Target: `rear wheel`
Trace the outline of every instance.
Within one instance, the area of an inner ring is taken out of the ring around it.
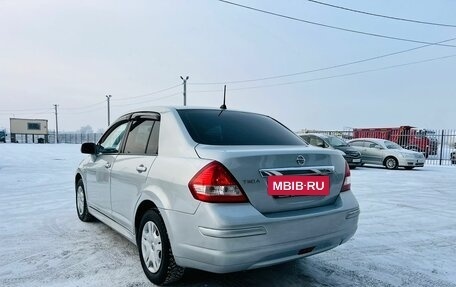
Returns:
[[[93,216],[89,213],[87,205],[86,196],[84,186],[82,179],[79,179],[76,185],[76,208],[79,219],[84,222],[89,222],[94,220]]]
[[[397,169],[398,167],[398,162],[396,158],[392,157],[389,157],[385,159],[385,163],[384,164],[387,169]]]
[[[153,283],[158,285],[171,283],[180,279],[183,275],[184,269],[176,264],[172,252],[166,229],[163,221],[160,215],[154,210],[149,210],[142,217],[138,231],[137,238],[137,242],[142,268],[149,280]]]

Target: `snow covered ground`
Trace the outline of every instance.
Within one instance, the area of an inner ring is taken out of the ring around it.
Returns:
[[[352,188],[360,202],[361,212],[358,231],[348,243],[325,253],[278,266],[243,272],[221,275],[192,270],[188,271],[178,286],[422,286],[456,286],[456,167],[427,166],[413,171],[397,170],[391,171],[381,168],[359,168],[352,171]],[[0,144],[0,286],[151,286],[141,268],[137,251],[135,246],[100,222],[82,224],[77,217],[74,205],[73,172],[83,156],[79,152],[79,145],[64,145]]]

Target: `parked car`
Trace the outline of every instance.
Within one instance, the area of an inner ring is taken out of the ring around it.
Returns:
[[[7,135],[5,130],[0,130],[0,142],[6,143],[6,137]]]
[[[450,152],[451,164],[456,164],[456,143],[454,143],[453,148],[454,149]]]
[[[430,155],[437,155],[438,147],[438,142],[434,131],[418,128],[411,126],[402,126],[398,127],[376,128],[353,128],[353,138],[375,138],[389,140],[394,142],[400,145],[404,148],[415,151],[422,152],[426,158]]]
[[[98,143],[84,143],[80,151],[90,155],[79,164],[75,177],[77,215],[81,221],[89,221],[96,217],[138,246],[140,261],[146,275],[154,284],[163,284],[178,280],[182,276],[184,268],[189,267],[219,273],[224,273],[263,267],[309,256],[337,247],[353,236],[357,228],[359,206],[350,188],[350,169],[338,151],[310,147],[290,130],[275,120],[265,115],[229,110],[180,107],[158,107],[125,114],[109,127]]]
[[[349,165],[353,169],[362,165],[362,161],[360,152],[355,149],[348,144],[342,139],[338,137],[330,135],[323,134],[309,133],[304,134],[299,134],[300,137],[304,139],[308,143],[312,145],[323,148],[331,148],[336,149],[342,151],[345,159]]]
[[[400,167],[410,170],[416,167],[423,167],[425,162],[425,157],[422,153],[405,149],[399,145],[389,140],[368,138],[359,138],[348,141],[349,144],[360,152],[363,163],[370,164],[383,165],[389,169],[396,169]]]

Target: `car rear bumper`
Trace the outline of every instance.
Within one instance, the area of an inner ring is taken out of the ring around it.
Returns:
[[[357,227],[359,211],[358,203],[352,193],[350,191],[341,193],[337,200],[331,205],[303,210],[277,213],[269,215],[260,214],[251,204],[214,204],[202,203],[195,214],[191,215],[168,210],[160,210],[165,221],[177,264],[184,267],[189,267],[219,273],[224,273],[263,267],[300,258],[318,253],[335,247],[345,242],[355,234]],[[180,226],[179,230],[173,230],[173,226]]]

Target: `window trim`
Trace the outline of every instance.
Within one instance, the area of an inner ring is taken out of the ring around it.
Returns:
[[[97,146],[101,146],[101,142],[104,141],[109,134],[120,125],[126,122],[128,123],[126,128],[127,132],[130,129],[131,121],[140,118],[138,117],[144,118],[161,121],[161,116],[158,112],[148,111],[136,111],[138,112],[128,113],[123,115],[116,120],[101,137],[96,144]],[[124,135],[121,141],[121,144],[117,153],[107,153],[97,152],[101,155],[106,155],[125,154],[124,151],[126,142],[126,138],[129,132],[124,134]],[[144,154],[147,155],[149,154]]]
[[[145,154],[148,156],[158,156],[159,150],[159,145],[160,133],[161,121],[159,120],[154,120],[154,124],[149,135],[148,142],[147,142]],[[152,134],[153,134],[155,128],[158,123],[158,131],[157,148],[157,152],[153,154],[148,153],[149,146]]]

